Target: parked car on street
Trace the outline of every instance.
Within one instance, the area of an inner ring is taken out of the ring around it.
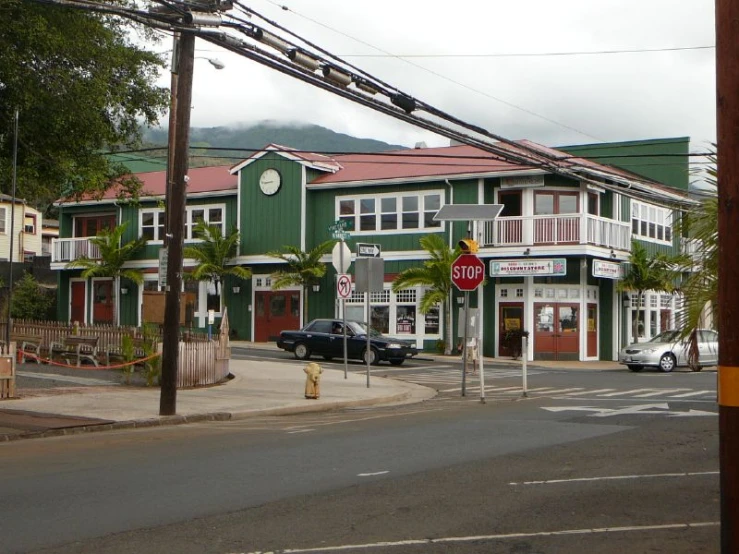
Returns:
[[[293,353],[297,359],[306,360],[317,354],[327,360],[344,357],[343,335],[343,320],[327,319],[316,319],[307,324],[302,330],[282,331],[277,342],[278,347]],[[386,360],[393,365],[401,365],[407,358],[415,356],[418,352],[413,342],[385,336],[371,328],[369,352],[367,348],[367,333],[365,324],[354,321],[347,321],[347,358],[358,359],[366,363],[369,356],[369,362],[374,365]]]
[[[620,351],[619,356],[619,363],[626,365],[631,371],[638,372],[647,367],[655,367],[664,372],[669,372],[678,367],[688,366],[688,340],[679,339],[680,331],[670,330],[657,335],[647,342],[631,344]],[[700,328],[697,332],[698,356],[697,371],[707,366],[715,366],[718,362],[718,332]]]

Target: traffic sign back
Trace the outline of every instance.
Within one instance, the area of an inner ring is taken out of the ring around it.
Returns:
[[[452,263],[451,270],[451,278],[454,285],[461,291],[471,291],[476,289],[483,281],[485,277],[485,268],[484,264],[476,255],[470,254],[462,254]]]

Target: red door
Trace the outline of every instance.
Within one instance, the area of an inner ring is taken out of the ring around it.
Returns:
[[[542,360],[579,360],[579,339],[580,329],[579,304],[551,303],[535,303],[534,308],[535,323],[534,328],[534,358]]]
[[[300,328],[300,293],[296,291],[257,291],[255,295],[255,342],[265,342],[277,340],[281,330],[295,330]]]
[[[513,356],[514,352],[506,339],[507,332],[512,331],[520,331],[524,330],[523,316],[524,312],[524,303],[500,303],[499,308],[499,356]],[[516,352],[520,351],[520,345],[519,347]]]
[[[85,323],[85,297],[86,285],[84,281],[71,281],[71,288],[70,313],[70,321],[73,322]]]
[[[587,357],[596,357],[598,352],[597,345],[598,330],[597,309],[597,304],[588,304],[587,307],[588,311],[587,324]]]
[[[93,323],[111,324],[114,323],[113,312],[113,304],[114,300],[113,295],[113,281],[94,281],[93,288]]]

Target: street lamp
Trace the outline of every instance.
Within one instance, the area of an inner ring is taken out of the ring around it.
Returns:
[[[216,58],[211,58],[203,56],[195,56],[195,59],[204,59],[208,61],[212,66],[218,70],[224,69],[225,67],[225,63],[220,60]]]

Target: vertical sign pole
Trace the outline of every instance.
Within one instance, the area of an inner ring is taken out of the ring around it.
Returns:
[[[464,312],[463,353],[463,364],[462,385],[461,396],[466,396],[466,385],[467,363],[467,351],[469,315],[469,291],[464,291]]]
[[[526,335],[524,334],[522,337],[522,397],[528,397],[527,388],[527,350],[528,348]]]
[[[483,303],[481,299],[480,287],[478,287],[478,304],[477,351],[479,359],[477,361],[479,368],[480,399],[481,404],[486,404],[485,393],[484,377],[483,356],[483,346],[484,342],[483,337],[483,324],[482,307]]]
[[[343,336],[344,376],[344,378],[348,379],[347,342],[347,331],[346,322],[345,299],[342,295],[341,303]],[[342,235],[341,241],[340,260],[341,272],[345,274],[344,261],[344,239]]]
[[[370,301],[370,292],[369,289],[366,293],[367,319],[367,326],[366,333],[367,331],[366,358],[366,387],[370,389],[370,364],[371,352],[370,333],[371,323],[370,318],[371,314]],[[369,269],[368,270],[368,276],[367,281],[369,284]]]

